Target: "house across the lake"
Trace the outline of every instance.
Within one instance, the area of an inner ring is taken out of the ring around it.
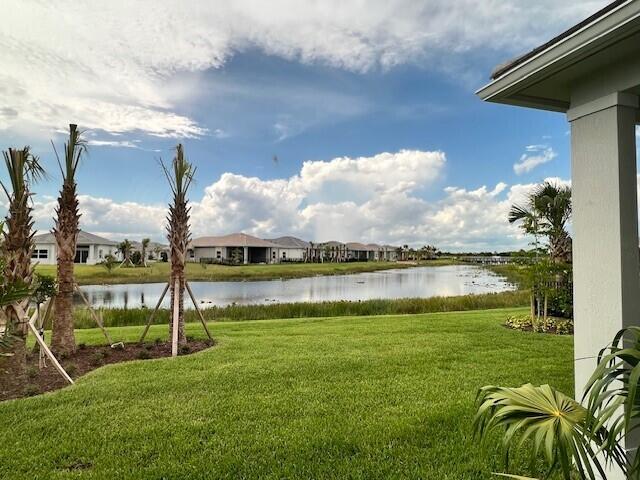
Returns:
[[[193,239],[188,246],[188,260],[203,263],[238,263],[242,264],[255,263],[273,263],[278,262],[278,245],[266,240],[262,239],[243,233],[235,233],[230,235],[218,236],[206,236]]]
[[[188,246],[188,259],[195,262],[208,263],[271,263],[294,262],[337,262],[360,261],[397,261],[397,248],[389,245],[366,244],[355,242],[345,243],[334,241],[316,243],[310,242],[291,236],[286,236],[268,239],[262,239],[243,233],[236,233],[232,235],[199,237],[193,240]]]
[[[106,256],[110,254],[116,256],[118,255],[118,242],[113,241],[97,235],[87,232],[81,230],[78,235],[77,245],[75,259],[75,263],[82,264],[96,264],[102,262]],[[56,264],[57,252],[57,248],[55,239],[52,233],[48,232],[43,234],[35,235],[34,240],[35,247],[32,256],[32,262],[37,262],[41,264]]]

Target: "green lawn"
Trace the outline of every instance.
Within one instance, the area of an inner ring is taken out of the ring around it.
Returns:
[[[503,471],[500,452],[484,453],[470,434],[476,388],[486,384],[517,385],[527,382],[551,384],[570,394],[572,390],[572,338],[509,331],[501,325],[508,314],[523,310],[495,310],[414,315],[230,322],[211,325],[219,345],[209,350],[182,358],[135,362],[102,368],[79,380],[75,386],[43,396],[0,404],[1,431],[0,478],[48,479],[317,478],[368,478],[489,479],[491,471]],[[140,333],[140,326],[110,329],[115,338],[134,341]],[[80,330],[77,340],[90,343],[103,341],[98,330]],[[166,335],[167,326],[154,326],[150,337]],[[198,324],[188,324],[189,333],[202,335]]]
[[[192,281],[249,280],[262,280],[284,278],[295,278],[322,275],[328,275],[365,272],[413,266],[409,264],[391,262],[352,262],[348,263],[325,263],[321,264],[307,263],[290,263],[266,265],[244,265],[236,266],[214,265],[202,265],[195,263],[187,263],[187,277]],[[76,280],[80,285],[95,284],[149,283],[158,282],[164,282],[168,281],[170,264],[165,262],[151,263],[149,267],[123,268],[118,268],[109,273],[105,267],[100,265],[75,265],[75,271]],[[55,276],[57,271],[55,265],[39,265],[35,268],[38,273]],[[434,263],[438,265],[443,263]]]

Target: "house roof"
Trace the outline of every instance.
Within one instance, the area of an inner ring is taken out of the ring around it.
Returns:
[[[610,94],[625,93],[640,95],[640,85],[637,80],[640,67],[640,0],[615,0],[588,18],[533,50],[496,68],[489,83],[475,92],[484,101],[562,112],[589,104]]]
[[[324,246],[331,247],[340,247],[345,245],[344,243],[336,241],[326,241],[328,242],[323,242],[316,245],[319,246],[326,247]]]
[[[630,0],[615,0],[607,5],[603,8],[587,18],[556,36],[550,40],[526,53],[497,66],[491,73],[491,79],[496,79],[534,56],[558,43],[562,40],[570,36],[591,23],[602,17],[609,12],[621,5],[628,2]]]
[[[293,248],[308,248],[310,245],[310,243],[296,237],[290,236],[285,236],[272,239],[266,239],[264,240],[270,242],[282,247]]]
[[[275,247],[279,246],[270,241],[261,239],[244,233],[235,233],[230,235],[218,236],[206,236],[193,239],[189,246],[193,247]]]
[[[77,244],[92,244],[113,246],[117,246],[119,243],[94,234],[81,230],[78,234]],[[55,236],[50,232],[45,233],[34,236],[34,243],[39,244],[55,244]]]
[[[372,247],[368,245],[362,244],[364,243],[354,242],[349,242],[346,244],[348,249],[352,250],[361,251],[367,251],[372,250]]]

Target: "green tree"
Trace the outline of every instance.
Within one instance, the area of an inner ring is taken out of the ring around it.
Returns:
[[[145,267],[147,267],[147,251],[150,243],[150,239],[149,238],[145,238],[141,240],[141,265]]]
[[[161,166],[169,183],[173,196],[169,209],[167,229],[168,233],[167,237],[170,247],[171,277],[170,275],[171,305],[175,305],[176,300],[178,303],[178,343],[183,345],[187,342],[184,329],[184,294],[186,278],[185,273],[185,268],[187,253],[187,246],[191,238],[189,222],[190,218],[187,195],[190,187],[192,185],[196,169],[185,157],[182,144],[177,144],[176,153],[170,167],[165,166],[161,161]],[[174,324],[170,322],[170,339]]]
[[[547,181],[537,187],[529,194],[525,205],[514,204],[509,211],[508,218],[510,223],[520,222],[524,232],[535,237],[535,249],[539,249],[538,236],[547,236],[548,242],[550,259],[556,263],[569,263],[571,259],[571,240],[566,228],[567,224],[571,217],[571,191],[570,187]]]
[[[31,154],[29,146],[22,149],[10,149],[3,152],[5,165],[9,179],[9,184],[0,183],[8,202],[8,210],[2,231],[2,242],[0,248],[0,256],[2,260],[2,279],[0,285],[0,296],[4,297],[2,308],[5,321],[3,337],[11,338],[11,355],[4,358],[3,371],[6,381],[5,385],[10,385],[17,388],[23,388],[26,381],[26,346],[27,326],[25,317],[28,304],[23,294],[31,291],[35,282],[34,267],[31,262],[31,258],[34,246],[33,238],[34,237],[30,186],[46,174],[36,157]]]
[[[73,320],[73,295],[75,288],[74,266],[80,218],[76,179],[76,174],[80,164],[87,151],[87,145],[76,125],[70,124],[68,142],[64,144],[64,160],[62,162],[53,144],[54,151],[62,176],[63,182],[57,202],[55,223],[53,231],[57,249],[57,275],[58,289],[54,302],[54,310],[55,314],[52,329],[51,347],[56,353],[67,354],[74,352],[76,347]]]
[[[131,255],[133,247],[131,242],[127,239],[124,239],[118,246],[118,251],[122,254],[123,260],[121,264],[123,266],[129,267],[133,266],[133,262],[131,260]]]

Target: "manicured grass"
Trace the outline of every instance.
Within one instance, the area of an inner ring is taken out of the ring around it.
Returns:
[[[484,384],[519,385],[525,382],[548,383],[572,394],[572,342],[568,337],[523,333],[502,327],[505,317],[523,309],[389,316],[235,322],[211,324],[219,345],[209,350],[181,358],[135,362],[102,368],[79,380],[75,386],[44,396],[0,404],[1,429],[0,478],[48,479],[319,478],[366,478],[489,479],[492,471],[504,471],[497,447],[486,453],[471,436],[475,390]],[[141,332],[139,326],[111,330],[115,338],[134,341]],[[79,342],[102,342],[101,334],[95,330],[78,331]],[[527,474],[526,461],[514,458],[514,471]],[[166,336],[167,326],[155,326],[150,337]],[[201,327],[190,323],[188,333],[202,336]]]
[[[263,265],[244,265],[236,266],[214,265],[203,265],[195,263],[187,263],[187,277],[192,281],[252,280],[263,280],[283,278],[296,278],[320,275],[329,275],[366,272],[397,268],[406,268],[414,265],[405,263],[387,262],[351,262],[349,263],[290,263]],[[118,268],[109,273],[105,267],[100,265],[76,265],[74,270],[77,282],[82,285],[95,284],[110,284],[163,282],[168,280],[170,264],[165,262],[151,263],[149,267],[123,268]],[[56,265],[38,265],[35,270],[41,274],[56,276]]]
[[[223,307],[213,307],[202,309],[203,315],[207,320],[227,321],[322,317],[405,314],[460,311],[525,306],[529,303],[529,293],[525,291],[510,291],[506,292],[448,297],[393,299],[378,299],[363,301],[339,301],[282,303],[262,305],[234,305]],[[101,312],[105,326],[118,326],[145,325],[151,312],[147,309],[139,308],[135,309],[102,309]],[[87,309],[77,308],[74,313],[76,328],[95,328],[95,322]],[[157,313],[154,323],[169,323],[169,309],[162,309]],[[186,319],[189,323],[199,321],[195,311],[187,311]]]

